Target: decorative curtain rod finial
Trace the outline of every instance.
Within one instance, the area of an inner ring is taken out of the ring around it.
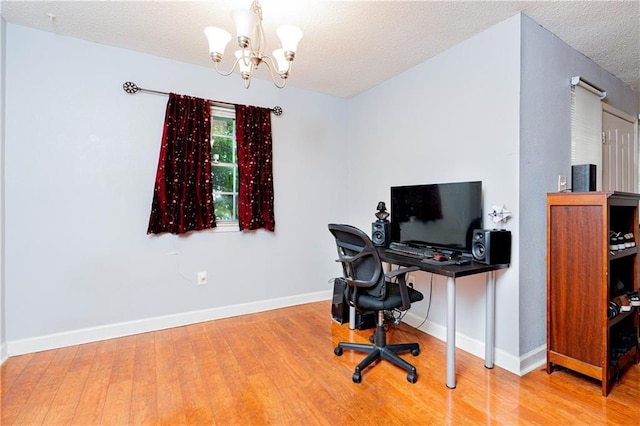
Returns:
[[[128,81],[123,84],[123,89],[126,93],[133,94],[134,94],[140,90],[140,89],[135,83]]]

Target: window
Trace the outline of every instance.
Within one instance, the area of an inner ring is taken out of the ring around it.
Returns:
[[[239,186],[236,137],[235,126],[235,109],[212,106],[211,111],[211,141],[212,181],[216,220],[219,225],[229,224],[234,226],[238,221],[238,190]]]
[[[603,162],[602,129],[602,100],[606,96],[605,92],[589,83],[579,77],[572,77],[571,82],[571,165],[588,164],[596,164],[596,190],[602,191]]]

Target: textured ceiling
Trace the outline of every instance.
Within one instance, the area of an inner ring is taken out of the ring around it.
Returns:
[[[371,1],[261,0],[269,51],[278,47],[275,29],[279,24],[290,23],[300,26],[304,32],[288,85],[342,97],[354,96],[478,33],[520,12],[524,13],[630,86],[640,92],[640,1],[471,1]],[[249,7],[250,0],[165,1],[25,1],[3,0],[1,4],[2,17],[8,22],[212,68],[203,28],[210,25],[221,26],[234,33],[229,13],[232,7]],[[268,79],[266,69],[261,69],[255,77]],[[227,53],[223,65],[228,67],[231,54]],[[212,78],[223,78],[216,75],[212,72]]]

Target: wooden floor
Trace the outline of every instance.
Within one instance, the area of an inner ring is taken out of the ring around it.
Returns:
[[[521,378],[500,368],[486,369],[481,359],[457,350],[457,389],[450,390],[445,385],[445,343],[405,325],[393,329],[388,336],[388,343],[419,341],[422,353],[416,357],[405,355],[418,369],[418,383],[409,384],[404,371],[384,361],[364,371],[362,384],[354,384],[351,379],[353,368],[363,356],[347,350],[341,358],[332,354],[336,343],[343,340],[367,342],[370,331],[353,331],[330,320],[330,302],[321,302],[301,306],[216,321],[10,358],[1,366],[1,425],[98,425],[152,424],[281,425],[356,425],[507,424],[605,424],[640,425],[640,366],[634,365],[622,376],[607,398],[601,396],[600,383],[566,371],[557,371],[550,375],[540,369]]]

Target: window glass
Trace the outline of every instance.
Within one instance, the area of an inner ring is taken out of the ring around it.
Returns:
[[[212,107],[211,134],[212,178],[215,207],[216,221],[223,224],[237,224],[237,211],[238,189],[239,185],[238,176],[237,153],[235,129],[235,111],[231,108]]]

